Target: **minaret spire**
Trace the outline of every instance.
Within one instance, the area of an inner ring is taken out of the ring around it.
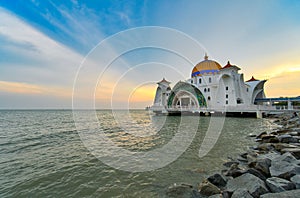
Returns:
[[[204,60],[208,60],[208,57],[206,51],[205,53]]]

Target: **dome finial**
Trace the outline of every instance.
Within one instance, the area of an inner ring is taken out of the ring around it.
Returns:
[[[205,54],[204,59],[207,60],[208,60],[208,57],[206,51]]]

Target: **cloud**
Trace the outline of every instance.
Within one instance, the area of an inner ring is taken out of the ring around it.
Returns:
[[[44,86],[26,83],[18,82],[0,81],[0,92],[14,93],[17,94],[36,95],[54,95],[58,97],[71,97],[71,90],[66,88],[56,87]]]

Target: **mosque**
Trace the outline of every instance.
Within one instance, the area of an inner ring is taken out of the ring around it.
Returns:
[[[204,60],[194,66],[191,73],[191,78],[184,81],[180,81],[175,84],[173,88],[170,87],[170,82],[164,79],[157,83],[158,85],[153,105],[151,108],[152,111],[159,114],[169,114],[167,115],[186,113],[192,113],[208,115],[214,113],[221,113],[241,115],[255,115],[259,117],[263,116],[264,111],[272,110],[274,107],[260,101],[265,98],[264,86],[267,80],[258,80],[253,77],[245,82],[244,79],[244,75],[239,73],[240,69],[237,65],[233,65],[229,62],[223,67],[217,62],[213,60],[209,60],[207,55],[205,54]]]

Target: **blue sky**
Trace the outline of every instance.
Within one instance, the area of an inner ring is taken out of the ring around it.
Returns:
[[[130,28],[145,26],[161,26],[175,29],[191,36],[204,46],[210,57],[224,66],[228,60],[241,67],[246,79],[253,75],[262,79],[269,79],[266,89],[268,96],[295,96],[300,95],[299,77],[300,71],[300,2],[295,0],[275,0],[257,1],[235,0],[223,1],[219,0],[205,1],[96,1],[89,0],[82,1],[13,0],[0,0],[0,54],[0,108],[70,108],[73,84],[79,65],[87,53],[100,42],[112,35]],[[142,63],[143,57],[150,61],[165,62],[167,55],[163,57],[163,53],[157,53],[146,50],[140,54],[123,56],[111,74],[107,74],[107,89],[114,87],[110,82],[110,76],[121,75],[120,71],[124,71],[134,65]],[[142,69],[136,73],[146,72],[155,81],[165,77],[173,82],[189,77],[192,67],[182,63],[181,70],[185,77],[180,79],[178,75],[172,75],[162,71]],[[140,108],[151,103],[152,92],[146,97],[136,96]],[[202,49],[194,59],[194,64],[203,59],[204,52]],[[102,107],[108,107],[109,101],[102,101]],[[124,100],[120,100],[120,106],[129,99],[124,96]],[[170,64],[175,62],[173,57]],[[111,46],[114,51],[116,46]],[[146,90],[154,88],[150,86]],[[138,98],[142,98],[139,102]]]

